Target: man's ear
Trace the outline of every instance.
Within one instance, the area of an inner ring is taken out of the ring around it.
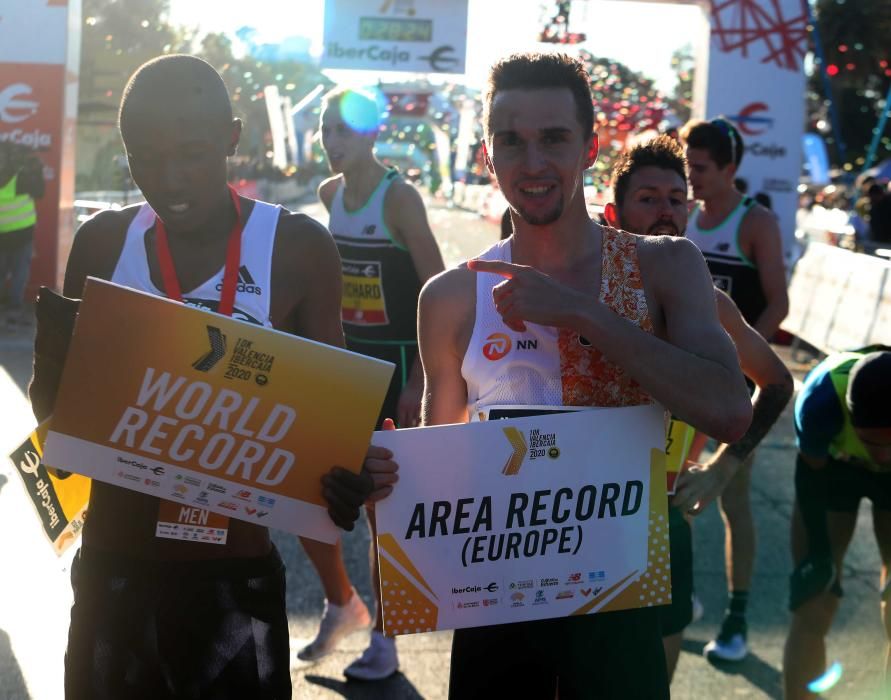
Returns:
[[[491,176],[495,176],[494,166],[488,153],[485,139],[483,139],[481,143],[481,147],[483,151],[483,156],[486,167]]]
[[[233,156],[236,154],[243,126],[242,121],[238,118],[233,118],[230,130],[230,134],[229,145],[227,153],[228,156]]]
[[[586,163],[586,169],[593,167],[599,152],[599,137],[597,133],[593,133],[590,141],[585,163]]]
[[[603,215],[608,225],[615,228],[620,228],[618,212],[616,205],[612,202],[605,204]]]
[[[728,178],[731,182],[735,179],[737,175],[738,167],[735,163],[729,163],[724,166],[724,170]]]

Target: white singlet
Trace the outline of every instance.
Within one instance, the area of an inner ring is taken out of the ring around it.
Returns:
[[[280,206],[256,201],[242,232],[241,252],[235,301],[232,317],[271,328],[270,310],[271,268],[276,228],[282,210]],[[147,203],[142,205],[128,228],[126,239],[111,279],[115,283],[163,297],[167,296],[153,284],[146,255],[145,233],[154,226],[156,214]],[[222,287],[224,267],[193,290],[183,292],[184,304],[215,312],[219,304]]]

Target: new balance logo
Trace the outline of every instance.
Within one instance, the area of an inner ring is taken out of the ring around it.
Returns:
[[[366,236],[373,236],[376,231],[376,224],[372,224],[364,227],[361,233]]]
[[[239,269],[238,274],[238,281],[236,287],[237,293],[244,293],[262,295],[262,288],[257,285],[246,265],[242,265]],[[222,281],[216,287],[217,291],[222,291]]]

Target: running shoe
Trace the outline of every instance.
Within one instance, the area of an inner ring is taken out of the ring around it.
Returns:
[[[722,633],[717,638],[707,643],[703,651],[704,656],[711,661],[737,662],[741,661],[747,656],[748,652],[746,640],[746,636],[744,632],[738,632],[726,635]]]
[[[349,680],[364,681],[374,681],[383,680],[394,674],[399,668],[398,657],[395,643],[395,639],[387,637],[375,630],[371,634],[371,641],[364,653],[344,670],[344,674]]]
[[[353,589],[351,598],[345,605],[339,606],[329,603],[326,599],[324,609],[317,636],[311,643],[298,652],[297,658],[303,661],[316,661],[333,652],[338,644],[343,638],[356,631],[367,628],[372,623],[369,611],[357,592]]]

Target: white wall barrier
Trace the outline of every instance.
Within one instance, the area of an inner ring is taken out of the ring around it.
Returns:
[[[891,344],[891,294],[888,289],[890,262],[881,258],[857,253],[820,243],[810,243],[795,267],[789,288],[790,310],[781,327],[826,354],[876,343]]]

